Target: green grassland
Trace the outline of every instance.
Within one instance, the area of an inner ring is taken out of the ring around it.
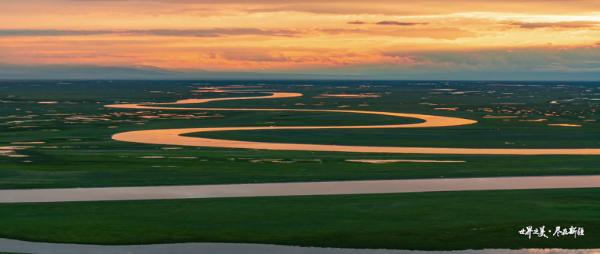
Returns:
[[[31,155],[26,158],[10,158],[2,163],[3,168],[0,172],[0,186],[5,189],[20,188],[91,187],[116,186],[175,185],[277,182],[396,179],[476,177],[562,175],[589,175],[600,174],[600,158],[596,156],[500,156],[454,155],[389,155],[362,153],[326,153],[224,149],[193,148],[177,150],[118,148],[111,149],[91,148],[83,149],[69,148],[67,149],[30,149],[18,152]],[[387,164],[374,164],[345,161],[348,159],[462,160],[466,163],[424,163],[402,162]],[[263,159],[281,159],[275,162]],[[141,158],[149,156],[165,158]],[[26,159],[33,162],[21,162]]]
[[[220,82],[210,85],[195,82],[73,81],[66,84],[54,81],[8,82],[0,82],[0,146],[30,146],[23,150],[16,150],[15,154],[29,157],[14,157],[0,156],[0,189],[35,188],[170,185],[386,179],[555,175],[590,175],[600,173],[600,158],[596,156],[498,156],[386,154],[250,150],[205,148],[160,146],[113,141],[111,135],[127,131],[172,128],[251,126],[379,125],[416,123],[422,120],[378,115],[322,112],[270,112],[149,110],[109,109],[102,106],[115,103],[168,102],[191,98],[262,96],[256,93],[228,94],[211,93],[199,94],[191,92],[199,87],[236,85],[240,82]],[[582,121],[597,119],[598,90],[595,84],[577,83],[566,85],[559,83],[516,83],[510,84],[448,83],[384,82],[370,83],[318,82],[310,87],[288,81],[267,83],[264,90],[303,93],[301,98],[221,101],[204,104],[192,104],[185,107],[346,109],[431,114],[477,119],[478,124],[443,128],[368,129],[352,130],[287,130],[216,132],[188,135],[226,139],[277,142],[352,145],[495,148],[600,148],[600,122]],[[390,159],[463,160],[467,163],[400,163],[375,165],[345,161],[349,159]],[[321,98],[326,94],[379,94],[381,98]],[[549,123],[579,124],[583,127],[548,127]],[[508,119],[484,118],[488,115],[521,117]],[[280,159],[287,163],[257,161],[263,159]],[[450,108],[457,107],[458,111],[439,111],[436,107]],[[549,119],[545,122],[522,122],[530,119]],[[45,142],[41,144],[19,144],[19,142]],[[45,101],[56,101],[56,104],[39,104]],[[458,91],[471,91],[464,94],[451,94]],[[158,155],[165,158],[139,158]],[[348,104],[350,108],[337,108]],[[367,103],[368,107],[357,105]]]
[[[463,126],[439,128],[389,129],[314,130],[271,130],[208,132],[186,134],[183,136],[202,137],[206,138],[283,143],[295,143],[362,146],[395,146],[418,147],[449,147],[474,148],[600,148],[600,126],[589,124],[588,128],[566,127],[555,127],[549,128],[548,123],[558,123],[559,121],[518,123],[508,123],[498,119],[486,119],[480,118],[478,123],[472,126]],[[560,121],[562,124],[568,121]]]
[[[600,189],[564,189],[560,190],[537,190],[446,192],[394,194],[315,196],[136,201],[11,204],[0,204],[0,237],[34,241],[117,245],[190,242],[214,242],[255,243],[348,248],[374,248],[436,250],[478,249],[487,248],[599,248],[600,208]],[[545,233],[549,238],[529,237],[518,234],[519,229],[530,226],[554,230],[555,226],[568,227],[584,227],[584,236],[555,236],[551,233]]]

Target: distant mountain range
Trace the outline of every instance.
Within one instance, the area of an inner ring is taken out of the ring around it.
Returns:
[[[260,73],[252,72],[210,72],[203,70],[192,70],[188,69],[180,70],[169,70],[152,66],[124,67],[85,65],[50,65],[30,66],[20,65],[0,64],[0,79],[62,79],[66,80],[71,79],[112,79],[116,80],[123,79],[163,79],[167,80],[178,79],[304,79],[308,78],[313,79],[339,79],[345,77],[340,75],[330,75],[314,74],[316,75],[298,74]]]
[[[515,80],[548,81],[600,81],[600,72],[528,72],[486,71],[476,72],[472,71],[440,72],[421,72],[417,73],[398,70],[374,70],[370,72],[358,72],[347,70],[350,74],[339,74],[347,71],[340,69],[332,69],[333,74],[324,74],[329,70],[315,70],[320,73],[311,73],[307,70],[302,73],[278,73],[256,72],[212,72],[195,69],[188,69],[170,70],[152,66],[121,67],[88,65],[39,65],[33,66],[5,64],[0,63],[0,79],[8,80],[15,79],[42,79],[75,80],[97,79],[104,80],[204,80],[231,80],[244,79],[267,80],[304,79],[308,80],[329,79],[358,80]]]

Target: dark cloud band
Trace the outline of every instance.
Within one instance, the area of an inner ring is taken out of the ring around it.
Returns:
[[[424,23],[408,22],[388,21],[382,21],[374,23],[362,22],[364,21],[356,20],[358,21],[348,22],[346,23],[349,24],[358,25],[367,24],[386,25],[408,26],[423,25],[427,25],[430,23]]]
[[[382,25],[390,25],[407,26],[423,25],[427,25],[430,23],[420,23],[406,22],[388,21],[381,21],[373,24]]]
[[[216,37],[242,35],[282,36],[290,37],[302,34],[304,32],[293,30],[266,30],[254,28],[235,28],[231,29],[221,28],[216,28],[212,29],[199,29],[185,30],[167,29],[145,30],[0,30],[0,36],[81,36],[104,35],[138,35],[161,36],[207,37]]]
[[[583,28],[592,27],[596,26],[600,24],[600,22],[590,21],[573,21],[569,22],[557,22],[553,23],[541,22],[533,22],[529,23],[525,22],[514,22],[508,24],[510,25],[517,26],[520,28],[532,29],[541,28]]]

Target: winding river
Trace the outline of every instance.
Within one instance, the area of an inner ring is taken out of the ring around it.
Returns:
[[[372,111],[340,110],[292,109],[210,108],[160,107],[160,105],[203,103],[214,101],[249,99],[281,98],[300,97],[301,93],[281,93],[273,92],[271,96],[251,97],[243,97],[181,100],[174,103],[133,104],[117,104],[104,106],[111,108],[164,110],[191,110],[214,111],[283,111],[306,112],[328,112],[385,115],[399,117],[418,118],[425,122],[410,124],[383,125],[339,126],[300,126],[238,127],[184,128],[180,129],[168,129],[133,131],[115,134],[112,138],[120,141],[152,144],[228,148],[306,151],[360,152],[383,153],[439,154],[517,155],[600,155],[600,149],[515,149],[465,148],[441,148],[407,147],[357,146],[348,146],[280,143],[256,142],[228,140],[181,136],[182,134],[191,133],[221,131],[274,130],[315,129],[373,129],[396,128],[419,128],[456,126],[473,124],[477,121],[451,117],[429,115]]]

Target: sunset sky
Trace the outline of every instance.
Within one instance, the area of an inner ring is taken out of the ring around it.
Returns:
[[[591,73],[600,71],[600,0],[434,0],[426,1],[378,0],[143,0],[1,0],[0,5],[0,63],[14,65],[90,65],[128,67],[152,66],[166,69],[190,71],[194,70],[326,74],[382,74],[473,73],[501,72],[557,73]]]

